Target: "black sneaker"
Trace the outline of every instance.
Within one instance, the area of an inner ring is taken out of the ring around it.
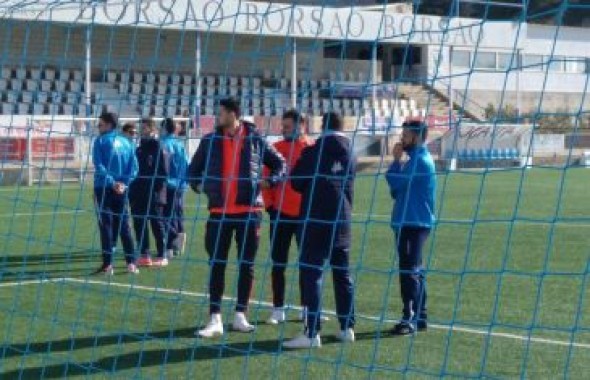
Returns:
[[[391,332],[394,335],[402,336],[411,335],[415,333],[416,331],[415,327],[411,324],[407,322],[399,322],[399,323],[395,325]]]
[[[427,326],[427,322],[425,320],[421,320],[417,322],[417,331],[422,332],[427,331],[428,327]]]

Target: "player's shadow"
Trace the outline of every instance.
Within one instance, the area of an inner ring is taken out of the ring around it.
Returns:
[[[187,363],[192,361],[213,360],[240,356],[267,355],[276,355],[281,348],[281,343],[278,339],[262,340],[255,340],[251,342],[221,343],[217,340],[208,341],[198,340],[193,336],[195,329],[184,328],[175,330],[166,330],[148,334],[124,334],[99,337],[86,337],[27,344],[19,344],[3,345],[0,354],[4,359],[15,357],[38,355],[50,355],[56,359],[60,352],[69,352],[90,348],[106,346],[116,346],[128,343],[136,343],[148,340],[159,340],[166,344],[170,344],[170,339],[177,338],[194,338],[196,343],[185,347],[179,348],[144,350],[128,353],[116,354],[90,362],[80,362],[68,361],[50,365],[18,369],[3,373],[4,378],[61,378],[69,376],[113,373],[130,369],[160,366],[168,364]],[[113,352],[120,351],[116,347]]]
[[[11,255],[0,258],[0,281],[5,280],[9,281],[58,278],[63,276],[74,277],[78,277],[88,275],[88,269],[78,267],[82,264],[95,262],[99,256],[95,251],[75,251],[64,253],[32,254],[20,255]]]
[[[0,285],[2,280],[11,281],[16,281],[39,280],[44,279],[46,280],[63,278],[64,277],[85,277],[89,275],[89,271],[87,268],[77,269],[70,269],[67,268],[63,269],[49,269],[29,270],[31,269],[13,271],[7,270],[0,270]]]
[[[16,267],[42,265],[51,265],[89,262],[100,257],[100,255],[95,251],[82,250],[78,251],[74,251],[62,253],[29,254],[17,255],[6,255],[0,258],[0,268],[5,267]]]

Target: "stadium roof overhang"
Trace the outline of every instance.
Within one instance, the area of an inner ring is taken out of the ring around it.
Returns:
[[[512,49],[520,44],[526,24],[515,24],[508,22],[485,22],[481,20],[458,18],[445,18],[407,13],[391,12],[389,7],[350,7],[346,8],[307,6],[234,0],[206,0],[202,1],[178,0],[174,2],[122,0],[115,1],[59,2],[43,0],[32,3],[11,0],[0,3],[0,19],[14,19],[28,21],[43,21],[86,25],[93,24],[126,27],[157,28],[212,33],[226,33],[293,38],[343,40],[387,43],[491,47]]]

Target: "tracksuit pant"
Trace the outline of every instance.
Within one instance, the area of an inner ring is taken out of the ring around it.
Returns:
[[[333,283],[336,305],[336,311],[341,330],[354,327],[355,323],[354,298],[354,286],[349,269],[350,237],[348,232],[341,233],[340,228],[328,227],[324,225],[314,226],[307,224],[303,229],[303,238],[300,262],[301,279],[303,292],[303,300],[307,308],[306,329],[307,335],[311,338],[315,337],[321,329],[320,321],[323,272],[324,265],[327,260],[332,268]]]
[[[285,274],[288,263],[289,252],[293,238],[294,238],[298,247],[300,247],[301,239],[301,231],[302,227],[300,218],[296,217],[291,217],[275,211],[268,212],[271,220],[269,232],[271,247],[272,271],[271,278],[272,282],[273,300],[273,306],[277,308],[284,307],[285,299],[285,289],[286,287]],[[299,285],[299,293],[301,298],[303,294],[302,287],[302,283],[300,278]],[[304,304],[301,299],[301,304]]]
[[[400,281],[400,287],[403,306],[403,320],[413,323],[422,322],[426,322],[427,316],[427,308],[426,303],[427,299],[426,284],[423,268],[422,250],[430,232],[429,228],[409,227],[402,227],[397,232],[397,242],[399,259]]]
[[[97,213],[103,260],[103,266],[112,265],[114,252],[117,244],[118,238],[120,236],[125,254],[126,264],[135,263],[134,244],[128,219],[127,198],[127,193],[121,195],[117,194],[110,188],[94,188],[95,202]]]
[[[166,249],[179,249],[177,243],[178,235],[185,232],[183,219],[184,217],[184,191],[171,187],[167,187],[167,200],[166,205],[163,211],[166,221],[166,232],[167,236],[166,241]]]
[[[235,308],[236,312],[243,312],[247,310],[253,284],[254,262],[259,245],[260,237],[260,228],[262,215],[259,211],[254,213],[234,214],[211,214],[206,224],[205,241],[206,250],[209,256],[210,270],[209,290],[210,296],[210,314],[221,313],[221,304],[225,286],[225,272],[232,238],[235,238],[237,247],[239,272],[238,276],[237,303]]]
[[[133,224],[137,243],[139,247],[140,254],[145,255],[150,255],[150,237],[149,233],[148,222],[155,240],[158,258],[163,258],[165,253],[166,233],[166,221],[164,217],[164,206],[160,204],[154,204],[154,201],[149,199],[132,199],[130,203],[131,205],[131,211],[133,218]]]

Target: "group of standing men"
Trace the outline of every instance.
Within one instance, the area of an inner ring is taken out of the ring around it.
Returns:
[[[117,117],[111,113],[105,113],[100,116],[98,126],[100,135],[93,144],[93,162],[95,167],[94,196],[98,216],[103,262],[97,272],[112,275],[114,271],[112,258],[119,235],[125,254],[128,273],[139,274],[138,267],[164,267],[168,265],[168,259],[183,252],[186,241],[183,219],[183,200],[186,189],[186,173],[188,161],[183,142],[177,138],[181,127],[171,119],[165,119],[162,124],[163,137],[159,138],[160,130],[153,119],[148,118],[141,120],[139,138],[135,124],[129,123],[124,125],[120,135],[117,130]],[[135,235],[140,255],[136,257],[134,240],[131,232],[127,202],[130,207]],[[150,249],[150,226],[156,247],[156,257],[152,259]]]
[[[299,249],[299,288],[304,326],[303,334],[282,344],[287,348],[320,347],[322,277],[326,262],[332,266],[337,318],[341,327],[337,337],[343,342],[355,341],[354,328],[355,322],[354,287],[349,268],[352,227],[352,214],[356,161],[351,140],[343,132],[342,116],[331,111],[322,117],[322,135],[313,142],[305,133],[306,121],[296,110],[287,111],[282,118],[282,140],[272,145],[257,131],[255,125],[241,119],[240,104],[234,98],[220,100],[217,126],[214,132],[204,136],[184,175],[178,172],[178,189],[186,181],[195,192],[205,194],[208,200],[209,217],[205,227],[205,246],[210,262],[209,299],[210,322],[195,334],[207,339],[224,333],[221,313],[221,306],[225,285],[225,273],[231,242],[235,237],[238,253],[238,285],[233,330],[250,333],[255,327],[248,322],[246,315],[254,278],[254,263],[260,240],[260,229],[264,209],[269,213],[272,268],[273,309],[268,323],[277,324],[285,321],[285,275],[290,247],[294,238]],[[394,333],[403,335],[426,329],[426,293],[422,265],[422,248],[434,221],[434,164],[424,145],[428,129],[421,123],[404,124],[403,140],[394,148],[394,162],[385,176],[396,201],[391,224],[396,233],[400,258],[400,282],[404,307],[402,320],[393,329]],[[150,183],[133,181],[133,169],[123,170],[124,165],[134,166],[134,157],[124,162],[120,157],[112,180],[108,181],[98,165],[94,188],[116,194],[123,208],[112,209],[124,216],[124,188],[131,183],[129,197],[133,200],[134,184],[152,199],[165,200],[165,196],[145,189],[163,189],[163,185],[152,179],[163,175],[169,164],[164,151],[161,159],[164,165],[155,165],[155,170]],[[133,247],[121,233],[128,263],[132,262]],[[409,160],[402,164],[403,151],[408,152]],[[112,253],[113,239],[110,245],[102,245]],[[145,231],[147,227],[143,226],[135,231]],[[149,220],[162,220],[157,216]],[[127,223],[122,217],[120,223]]]

